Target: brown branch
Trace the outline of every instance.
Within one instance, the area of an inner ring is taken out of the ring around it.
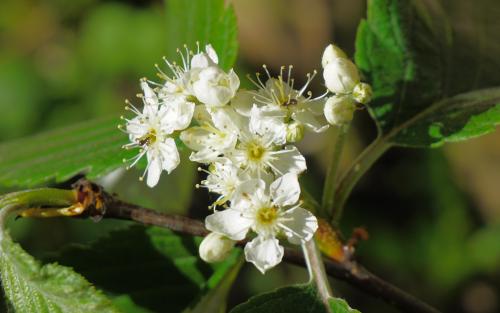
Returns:
[[[326,271],[332,277],[343,280],[353,285],[369,294],[382,299],[398,308],[404,312],[419,313],[439,313],[439,311],[411,295],[394,286],[371,273],[359,264],[353,261],[349,262],[341,263],[326,259],[324,259]],[[167,228],[180,233],[198,236],[203,236],[207,235],[209,231],[205,228],[203,223],[183,216],[166,214],[111,198],[113,201],[107,203],[105,212],[102,218],[111,218],[135,221],[139,223]],[[301,266],[306,266],[304,258],[301,252],[288,248],[285,251],[284,261]]]
[[[74,186],[78,196],[78,201],[84,204],[86,210],[79,217],[91,217],[95,219],[110,218],[133,221],[143,224],[163,227],[184,234],[199,236],[206,236],[209,232],[202,222],[182,216],[162,213],[133,204],[122,201],[102,190],[102,188],[86,180],[80,180]],[[411,295],[385,281],[371,273],[356,261],[339,262],[324,258],[326,273],[332,277],[343,280],[373,296],[378,297],[393,305],[404,312],[415,313],[439,313],[439,311]],[[303,254],[297,250],[286,248],[284,258],[286,262],[302,266],[306,266]]]

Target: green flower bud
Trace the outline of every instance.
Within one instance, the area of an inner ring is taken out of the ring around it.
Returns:
[[[340,126],[349,123],[353,118],[354,112],[356,108],[355,102],[350,95],[336,95],[331,97],[326,101],[324,109],[324,114],[327,120],[331,125],[335,125]]]
[[[373,93],[372,89],[370,85],[365,83],[359,83],[354,87],[352,95],[355,101],[362,104],[366,104],[370,102],[372,98],[373,94]]]
[[[304,126],[300,123],[296,122],[292,122],[287,125],[286,134],[286,141],[289,142],[297,142],[301,140],[302,140],[304,133]]]
[[[210,233],[204,238],[199,247],[199,254],[202,260],[208,263],[220,262],[226,259],[229,255],[236,242],[222,235],[215,233]]]

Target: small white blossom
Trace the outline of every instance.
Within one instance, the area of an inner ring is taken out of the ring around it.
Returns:
[[[240,172],[238,168],[232,164],[230,160],[226,158],[219,158],[216,162],[212,163],[209,169],[207,178],[201,181],[201,186],[205,187],[211,192],[219,194],[219,196],[214,202],[214,206],[223,204],[230,200],[241,183],[249,177]]]
[[[253,83],[260,89],[256,92],[253,92],[253,100],[249,100],[247,95],[244,94],[233,104],[238,112],[247,116],[251,117],[250,128],[254,131],[260,134],[271,132],[275,132],[276,144],[283,144],[286,139],[287,124],[294,122],[298,123],[315,132],[321,132],[327,129],[328,125],[322,116],[322,110],[324,103],[323,96],[316,98],[312,98],[311,92],[306,92],[307,88],[314,77],[315,73],[307,75],[307,80],[303,87],[299,90],[293,89],[293,80],[291,77],[292,66],[288,68],[286,80],[284,74],[285,67],[281,67],[280,74],[277,78],[272,78],[266,66],[263,66],[268,78],[265,85],[257,72],[257,78]]]
[[[289,145],[282,148],[274,144],[275,140],[275,134],[271,132],[263,135],[256,134],[244,129],[240,129],[240,133],[239,142],[234,149],[227,152],[227,157],[231,159],[235,165],[239,167],[247,174],[260,179],[265,179],[268,175],[273,174],[279,176],[289,173],[299,174],[306,170],[307,168],[305,159],[295,146]]]
[[[225,210],[216,212],[205,219],[207,229],[226,236],[233,240],[241,240],[245,238],[249,230],[253,230],[258,236],[245,245],[245,256],[247,261],[251,262],[263,273],[281,262],[284,250],[276,237],[281,234],[285,235],[291,244],[301,244],[311,239],[318,227],[317,219],[308,211],[302,208],[297,204],[300,194],[300,187],[296,175],[288,173],[274,181],[267,191],[265,182],[257,179],[250,180],[240,185],[231,202],[231,207]]]
[[[180,135],[181,140],[191,149],[195,151],[190,156],[191,161],[202,163],[210,163],[229,150],[234,148],[238,138],[239,130],[232,118],[236,113],[229,108],[212,108],[204,114],[201,110],[197,110],[199,126],[195,126],[183,131]]]
[[[203,239],[199,247],[199,254],[202,260],[208,263],[220,262],[225,260],[229,255],[236,242],[230,239],[225,236],[215,233],[210,233]]]
[[[325,81],[326,87],[332,92],[338,94],[348,94],[352,93],[353,89],[360,81],[359,73],[357,68],[355,64],[346,58],[337,58],[330,61],[325,67],[323,72],[323,76]]]
[[[210,107],[220,107],[226,105],[235,95],[239,87],[240,82],[238,77],[232,69],[227,73],[218,67],[214,66],[210,66],[202,69],[192,77],[192,86],[194,94],[199,101]]]
[[[347,56],[344,51],[340,49],[340,48],[332,44],[329,44],[325,49],[322,56],[322,66],[323,68],[328,64],[332,62],[336,59],[339,58],[347,58]]]
[[[129,103],[127,109],[138,115],[132,119],[126,119],[127,122],[125,131],[129,134],[130,143],[123,147],[127,149],[138,147],[140,149],[138,155],[133,158],[130,167],[134,166],[145,154],[148,161],[146,169],[140,180],[147,174],[147,185],[153,187],[158,183],[161,172],[164,170],[169,173],[176,168],[180,161],[176,145],[174,140],[170,135],[175,131],[186,128],[190,124],[194,109],[194,104],[180,101],[171,102],[168,105],[160,104],[158,98],[154,92],[149,86],[145,80],[140,83],[143,90],[143,97],[144,107],[142,112],[138,110]]]
[[[347,95],[335,95],[327,99],[324,109],[324,113],[326,118],[330,124],[340,126],[349,123],[353,118],[354,112],[356,108],[354,101],[351,96]]]

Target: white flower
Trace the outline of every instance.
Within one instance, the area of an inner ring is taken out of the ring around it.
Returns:
[[[231,201],[231,208],[216,212],[205,219],[207,229],[226,236],[237,241],[245,238],[249,230],[253,230],[258,236],[245,246],[245,256],[247,261],[251,262],[263,273],[278,264],[282,259],[284,250],[276,237],[281,234],[285,235],[291,244],[301,244],[311,239],[318,227],[317,219],[308,211],[296,204],[300,195],[300,187],[296,175],[289,173],[279,178],[272,183],[268,192],[264,181],[254,179],[241,184]]]
[[[223,204],[230,200],[239,186],[247,177],[242,173],[240,173],[239,168],[233,165],[229,159],[225,158],[219,158],[218,160],[210,165],[207,178],[201,181],[201,186],[206,187],[211,192],[219,194],[219,197],[214,202],[214,206]]]
[[[349,123],[353,118],[354,112],[356,108],[353,98],[349,95],[335,95],[327,99],[324,109],[324,113],[326,118],[330,124],[335,125],[341,125]]]
[[[226,259],[229,255],[236,242],[230,239],[225,236],[215,233],[210,233],[204,238],[199,247],[199,254],[202,260],[208,263],[220,262]]]
[[[324,68],[323,75],[325,82],[327,88],[332,92],[339,94],[348,94],[352,93],[353,89],[360,81],[359,73],[356,65],[346,58],[335,58],[328,63]]]
[[[251,117],[250,128],[260,134],[266,133],[271,131],[276,133],[275,136],[278,139],[277,144],[283,144],[279,141],[286,141],[286,134],[287,124],[296,121],[310,130],[316,132],[321,132],[327,129],[328,125],[322,117],[322,110],[324,102],[323,96],[316,98],[312,98],[311,93],[306,91],[308,86],[314,77],[315,73],[307,75],[307,80],[303,87],[299,90],[293,89],[293,80],[291,77],[291,66],[288,68],[286,80],[283,78],[285,67],[281,68],[280,75],[276,78],[272,78],[265,65],[264,69],[268,78],[265,84],[262,81],[258,72],[257,76],[257,80],[252,82],[260,89],[253,93],[253,101],[248,101],[248,96],[244,94],[238,97],[234,104],[235,110],[244,115]]]
[[[149,86],[145,80],[141,80],[141,85],[143,92],[142,98],[144,103],[144,107],[142,112],[138,110],[129,103],[126,109],[130,110],[138,115],[132,119],[126,119],[127,122],[125,131],[129,134],[130,143],[123,147],[127,149],[139,147],[139,154],[133,158],[130,167],[134,166],[145,154],[148,161],[145,173],[140,177],[141,181],[147,172],[147,185],[153,187],[158,183],[161,172],[165,170],[169,173],[176,168],[180,161],[176,145],[174,139],[169,136],[175,131],[186,128],[190,124],[194,109],[194,104],[180,101],[173,102],[166,104],[161,104],[153,90]]]
[[[305,159],[295,146],[288,145],[283,148],[274,144],[276,140],[272,132],[262,135],[256,134],[244,129],[240,129],[239,142],[233,150],[228,151],[227,157],[232,160],[234,164],[242,169],[247,174],[260,179],[265,179],[267,175],[273,173],[280,176],[289,173],[299,174],[306,170],[307,168]]]
[[[223,70],[216,66],[210,66],[200,70],[200,71],[193,75],[192,80],[192,86],[194,94],[198,100],[208,106],[215,107],[225,106],[235,95],[240,83],[239,79],[235,72],[231,69],[227,74]]]
[[[190,156],[191,161],[202,163],[209,163],[213,161],[225,152],[235,147],[238,137],[239,130],[233,120],[235,113],[231,108],[213,108],[208,111],[203,112],[201,109],[197,110],[197,119],[201,126],[192,127],[182,132],[180,136],[181,140],[191,149],[195,151]]]
[[[191,68],[206,68],[210,66],[214,66],[218,64],[218,57],[216,52],[210,44],[209,44],[205,46],[205,52],[201,52],[199,51],[192,57],[191,62]]]
[[[335,59],[340,58],[347,58],[347,56],[343,50],[342,50],[338,47],[332,44],[329,44],[325,49],[322,56],[322,66],[323,68],[329,63],[333,62]]]

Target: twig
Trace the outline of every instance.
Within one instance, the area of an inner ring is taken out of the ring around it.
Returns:
[[[438,310],[376,276],[354,261],[345,262],[341,263],[326,259],[324,259],[325,266],[327,274],[335,278],[343,280],[374,296],[382,299],[400,309],[404,312],[415,313],[439,313]],[[118,200],[114,197],[110,196],[106,201],[106,209],[102,217],[126,220],[132,220],[143,224],[164,227],[180,233],[198,236],[205,236],[208,232],[202,222],[177,215],[173,215],[162,213]],[[296,250],[287,248],[285,250],[284,261],[301,266],[306,266],[305,260],[303,254]]]

